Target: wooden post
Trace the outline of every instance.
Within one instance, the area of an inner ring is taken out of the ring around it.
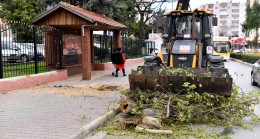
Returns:
[[[90,80],[91,78],[91,39],[90,41],[91,37],[90,28],[85,27],[83,31],[84,31],[84,37],[82,34],[82,80]]]
[[[114,38],[115,44],[115,48],[120,48],[121,47],[120,42],[120,31],[119,30],[115,30],[114,32],[114,36],[115,40]]]

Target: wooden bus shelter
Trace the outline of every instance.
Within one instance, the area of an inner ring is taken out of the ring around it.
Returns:
[[[33,22],[34,25],[39,25],[50,26],[61,31],[62,33],[62,42],[63,46],[62,57],[62,67],[65,68],[70,66],[74,70],[68,70],[68,74],[70,75],[82,72],[82,80],[90,80],[91,76],[92,64],[94,56],[94,51],[93,44],[92,40],[93,32],[94,31],[106,30],[113,31],[114,37],[114,43],[116,48],[120,47],[120,30],[126,30],[127,28],[126,26],[115,21],[103,15],[98,14],[70,4],[63,2],[61,2],[51,9],[43,13],[34,19]],[[47,60],[48,58],[48,53],[50,53],[48,48],[53,47],[59,47],[49,44],[47,39],[52,39],[50,35],[45,34],[45,50]],[[72,56],[78,58],[77,64],[67,66],[64,61]]]

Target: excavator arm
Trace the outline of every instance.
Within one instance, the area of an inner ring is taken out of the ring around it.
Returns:
[[[189,4],[190,0],[178,0],[178,1],[177,5],[176,10],[188,10],[189,6]]]

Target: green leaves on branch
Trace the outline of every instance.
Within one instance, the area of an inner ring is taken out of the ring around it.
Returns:
[[[170,75],[175,76],[180,75],[190,77],[194,76],[192,72],[187,69],[179,68],[173,68],[167,67],[164,69],[160,69],[159,72],[160,75]]]
[[[254,1],[254,2],[251,8],[248,4],[246,10],[246,20],[242,25],[243,31],[246,32],[244,31],[249,31],[253,29],[255,29],[255,32],[258,32],[258,28],[260,27],[260,5],[258,1]],[[254,34],[256,35],[253,42],[254,46],[257,46],[257,42],[259,35],[258,37],[258,33]]]
[[[7,20],[8,21],[19,21],[25,23],[30,24],[32,19],[34,18],[44,10],[39,4],[41,1],[42,0],[15,0],[7,3],[2,4],[1,15],[2,18]]]
[[[170,120],[174,125],[191,124],[195,124],[206,123],[210,125],[218,126],[231,127],[235,126],[250,127],[252,123],[259,122],[259,117],[254,112],[254,106],[259,104],[260,92],[254,91],[247,94],[242,94],[237,86],[233,86],[233,93],[231,97],[225,97],[205,92],[201,94],[192,91],[197,86],[191,85],[188,83],[184,83],[183,87],[184,86],[189,90],[187,94],[174,94],[170,92],[165,93],[159,92],[149,91],[151,90],[143,91],[137,90],[133,91],[129,91],[125,94],[128,98],[132,100],[139,109],[139,111],[142,111],[143,106],[150,107],[164,111],[166,113],[166,106],[169,99],[171,96],[170,109],[170,117],[171,118],[167,119],[168,124]],[[251,121],[250,123],[246,123],[241,119],[249,117]],[[138,113],[138,109],[136,112]]]

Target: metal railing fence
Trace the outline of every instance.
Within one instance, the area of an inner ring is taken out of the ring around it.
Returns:
[[[51,62],[46,60],[46,56],[45,51],[46,51],[45,44],[45,34],[50,34],[54,31],[49,31],[47,32],[45,27],[41,26],[34,26],[21,23],[18,25],[14,22],[9,23],[9,24],[1,22],[0,25],[0,79],[5,78],[25,75],[34,74],[45,72],[49,71],[53,69],[51,66]],[[49,39],[49,40],[54,42],[54,39]],[[52,38],[57,38],[53,36]],[[14,25],[17,25],[15,28]]]
[[[152,47],[155,51],[155,42],[151,41],[145,41],[138,39],[133,39],[126,37],[121,37],[121,46],[123,54],[125,54],[125,58],[128,59],[139,58],[144,56],[149,55],[150,50]],[[94,56],[95,63],[100,63],[111,62],[111,55],[115,50],[114,38],[112,36],[100,35],[93,35]]]
[[[18,22],[4,23],[0,22],[0,79],[5,78],[25,75],[34,74],[45,72],[53,70],[62,69],[62,63],[66,60],[62,54],[63,49],[62,44],[62,33],[55,29],[50,27],[36,26],[24,24]],[[111,54],[115,51],[115,47],[114,40],[113,36],[101,35],[94,34],[92,39],[93,41],[94,63],[100,63],[111,62]],[[150,41],[144,41],[137,39],[133,39],[126,37],[121,37],[121,47],[126,58],[127,59],[139,58],[149,54],[150,48],[155,48],[155,43]]]

